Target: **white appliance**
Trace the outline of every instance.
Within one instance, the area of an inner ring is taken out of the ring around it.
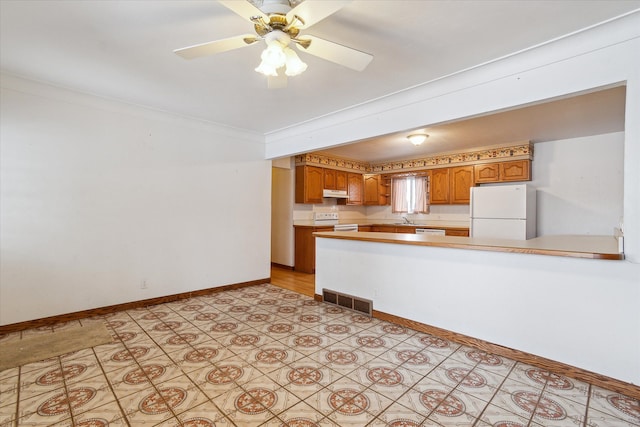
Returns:
[[[471,187],[470,215],[471,219],[470,237],[484,237],[510,239],[524,240],[536,237],[536,189],[526,183],[516,185],[508,185],[477,187]]]
[[[420,228],[416,228],[415,233],[418,234],[439,235],[444,236],[446,233],[444,229],[434,229]]]
[[[314,225],[333,225],[338,224],[339,220],[338,212],[314,212],[313,217]]]
[[[323,198],[348,198],[348,192],[345,190],[338,190],[324,189],[323,192]]]
[[[334,225],[334,231],[358,231],[358,224],[336,224],[338,225]]]

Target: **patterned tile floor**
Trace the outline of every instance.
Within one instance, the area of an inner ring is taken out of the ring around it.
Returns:
[[[108,321],[116,342],[0,372],[0,426],[192,426],[197,427],[216,426],[476,426],[480,427],[555,426],[640,426],[640,401],[474,349],[318,302],[306,296],[270,285],[261,285],[82,321]],[[26,335],[51,332],[51,327],[21,332]],[[20,339],[20,333],[1,336],[2,341]]]

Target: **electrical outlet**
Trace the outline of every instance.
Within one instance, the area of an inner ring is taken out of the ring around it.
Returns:
[[[148,285],[146,279],[143,279],[140,284],[140,289],[147,289],[148,287]]]

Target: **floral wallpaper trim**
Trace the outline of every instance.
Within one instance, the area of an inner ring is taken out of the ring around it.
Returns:
[[[351,170],[364,173],[370,171],[371,166],[369,163],[360,161],[329,157],[312,153],[303,154],[295,156],[295,164],[308,164],[332,168],[338,168]]]
[[[468,152],[438,155],[422,158],[373,164],[352,160],[336,158],[310,153],[295,156],[295,164],[306,164],[351,170],[363,173],[368,172],[379,173],[391,171],[411,170],[418,168],[431,168],[440,166],[444,167],[454,165],[470,164],[490,160],[533,159],[533,143],[524,144],[495,148],[482,149]]]

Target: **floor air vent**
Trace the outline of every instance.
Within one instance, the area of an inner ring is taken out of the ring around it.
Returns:
[[[332,304],[362,313],[372,317],[372,301],[362,298],[345,294],[331,290],[323,289],[323,301]]]

